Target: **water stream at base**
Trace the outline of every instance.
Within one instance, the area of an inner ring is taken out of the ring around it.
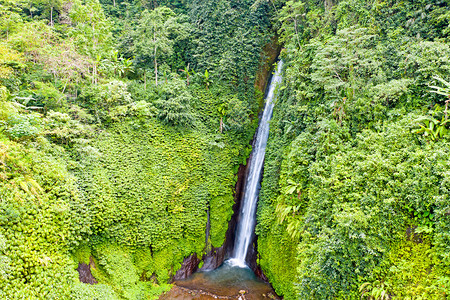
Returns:
[[[176,282],[177,286],[188,289],[189,293],[182,290],[173,290],[160,299],[217,299],[217,295],[223,299],[278,299],[269,285],[256,277],[252,270],[246,265],[246,259],[249,248],[253,238],[256,220],[256,210],[259,193],[266,147],[269,133],[269,125],[276,96],[276,87],[281,81],[281,77],[282,61],[278,61],[277,69],[271,80],[268,92],[266,98],[265,108],[258,127],[249,164],[249,169],[245,186],[236,234],[234,249],[232,256],[227,260],[217,269],[210,271],[201,271],[193,274],[188,279]],[[245,298],[239,298],[240,291],[245,291]],[[210,292],[213,296],[207,296]]]
[[[203,299],[243,299],[250,300],[273,299],[278,299],[272,289],[270,285],[257,278],[253,271],[247,267],[243,268],[234,266],[227,260],[218,268],[211,271],[201,271],[193,274],[188,279],[176,282],[176,286],[184,288],[190,291],[197,291],[204,297],[194,297],[192,292],[188,295],[183,293],[177,297],[172,294],[167,298],[161,298],[164,299],[178,300]],[[240,293],[244,292],[245,298],[239,298]]]

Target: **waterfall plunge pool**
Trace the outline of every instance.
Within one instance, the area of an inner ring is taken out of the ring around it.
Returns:
[[[190,290],[205,291],[212,298],[196,298],[191,295],[172,299],[186,300],[195,299],[221,299],[214,296],[224,299],[244,299],[249,300],[272,299],[278,299],[275,295],[270,285],[257,278],[253,271],[249,267],[236,265],[232,260],[226,260],[219,268],[209,271],[200,271],[193,274],[187,279],[176,282],[176,285]],[[203,296],[208,296],[204,294]]]

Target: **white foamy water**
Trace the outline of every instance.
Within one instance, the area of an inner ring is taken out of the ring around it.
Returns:
[[[256,212],[257,202],[259,194],[262,171],[269,132],[269,122],[272,116],[273,102],[276,98],[276,87],[281,81],[281,71],[283,63],[279,60],[276,71],[272,78],[266,100],[264,111],[260,121],[253,147],[247,178],[240,215],[238,227],[236,234],[234,251],[229,263],[235,266],[243,268],[246,267],[246,257],[252,238],[255,226]]]

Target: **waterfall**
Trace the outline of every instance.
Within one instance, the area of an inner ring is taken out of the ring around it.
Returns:
[[[234,251],[230,262],[234,265],[242,267],[246,267],[246,257],[252,239],[255,226],[256,212],[257,203],[259,192],[266,147],[269,133],[269,122],[272,116],[273,102],[276,98],[276,87],[281,81],[281,77],[282,61],[280,60],[277,65],[277,69],[271,80],[269,90],[266,99],[265,108],[258,127],[254,143],[251,157],[249,165],[249,171],[247,177],[237,231],[236,234]]]

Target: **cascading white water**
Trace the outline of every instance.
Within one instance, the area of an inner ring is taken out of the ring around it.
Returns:
[[[255,222],[257,202],[260,188],[261,174],[264,161],[265,153],[269,132],[269,122],[272,116],[273,102],[276,97],[276,87],[282,80],[281,76],[282,62],[280,59],[277,66],[277,69],[271,80],[269,90],[266,98],[266,102],[262,118],[261,118],[254,143],[246,183],[240,215],[238,227],[235,240],[235,245],[232,258],[229,260],[232,265],[243,267],[247,266],[245,261],[255,227]]]

